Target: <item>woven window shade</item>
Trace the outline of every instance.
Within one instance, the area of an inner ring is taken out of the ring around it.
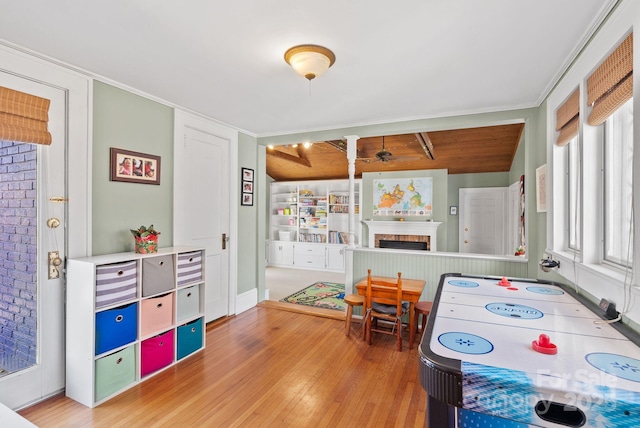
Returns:
[[[556,144],[560,146],[566,145],[578,133],[580,104],[580,92],[578,87],[558,109],[556,113],[557,118],[556,131],[560,131],[559,132]]]
[[[632,32],[594,72],[587,80],[588,104],[593,106],[588,119],[589,124],[595,126],[602,124],[610,115],[633,96],[633,34]]]
[[[5,141],[12,141],[37,144],[50,145],[52,141],[52,137],[47,128],[50,100],[0,86],[0,140]]]

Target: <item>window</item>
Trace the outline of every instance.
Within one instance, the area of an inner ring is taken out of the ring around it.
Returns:
[[[568,176],[567,183],[568,188],[566,194],[568,199],[567,202],[568,209],[566,210],[567,216],[566,221],[568,234],[567,241],[569,249],[578,252],[581,250],[581,218],[580,175],[581,171],[580,154],[580,148],[577,134],[570,141],[567,146],[568,153],[567,162],[567,172]]]
[[[632,181],[633,177],[633,108],[631,99],[607,118],[605,125],[604,150],[604,260],[621,266],[631,266],[633,258],[633,234],[632,211],[633,189]]]

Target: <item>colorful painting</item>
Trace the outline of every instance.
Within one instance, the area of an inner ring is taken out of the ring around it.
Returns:
[[[410,216],[431,216],[432,212],[432,195],[433,181],[432,177],[424,177],[420,178],[404,178],[373,180],[373,216],[397,216],[401,217]]]

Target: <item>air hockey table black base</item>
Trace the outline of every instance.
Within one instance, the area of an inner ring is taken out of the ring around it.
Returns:
[[[619,322],[605,323],[605,314],[599,308],[567,286],[555,282],[467,275],[448,273],[441,276],[429,319],[419,347],[420,377],[421,385],[427,393],[426,424],[429,428],[470,427],[516,428],[537,427],[640,427],[640,335]],[[551,341],[542,343],[545,334]]]

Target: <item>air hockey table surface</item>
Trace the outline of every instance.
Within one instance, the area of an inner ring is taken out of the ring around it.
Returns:
[[[427,423],[430,428],[480,426],[511,427],[640,427],[640,336],[619,323],[605,323],[596,306],[564,285],[552,282],[452,274],[444,274],[441,278],[425,333],[419,348],[421,383],[428,396]]]

